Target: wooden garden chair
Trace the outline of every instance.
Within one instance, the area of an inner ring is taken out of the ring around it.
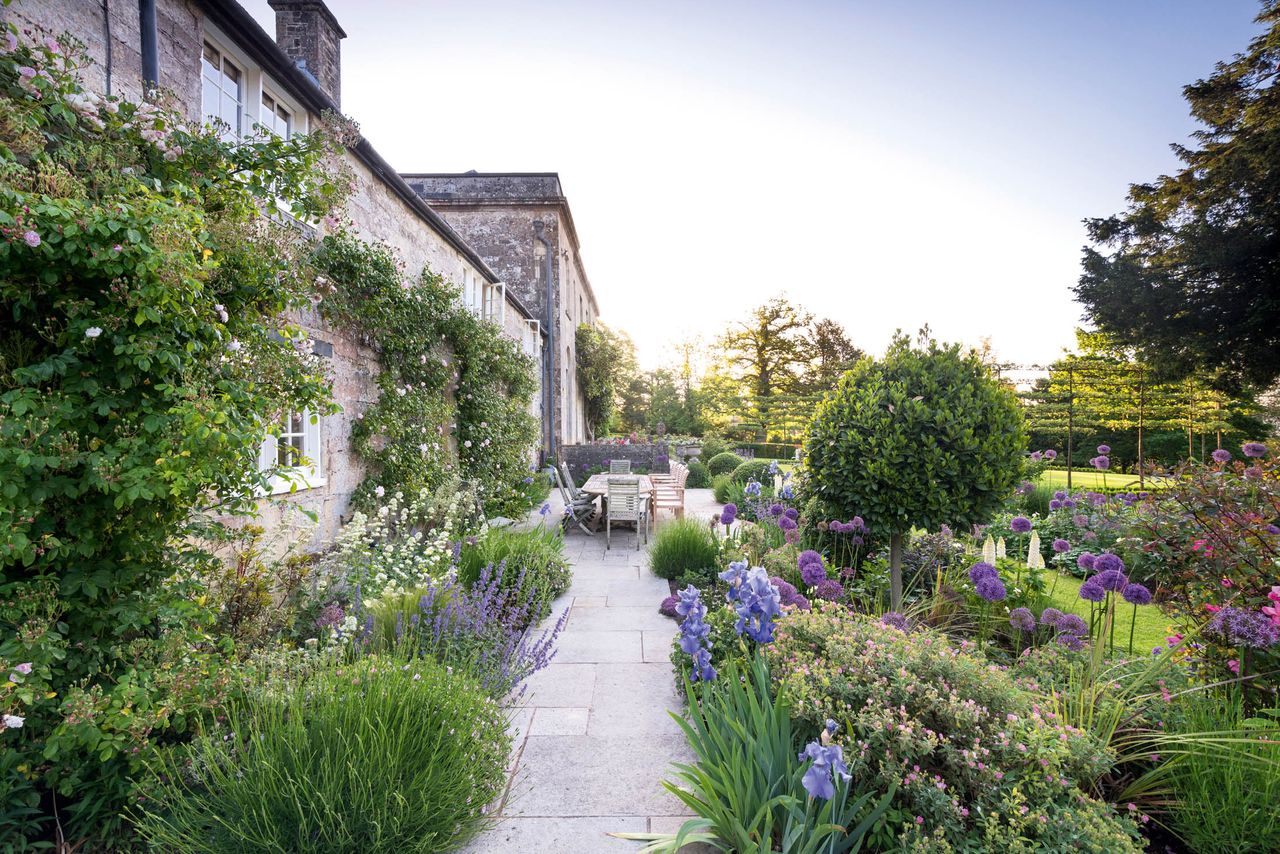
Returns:
[[[627,459],[610,460],[610,474],[631,474],[631,461]]]
[[[556,467],[551,464],[548,469],[558,489],[567,511],[562,524],[567,528],[570,523],[576,523],[583,532],[590,536],[594,536],[594,532],[589,525],[595,513],[595,507],[594,498],[583,493],[581,498],[575,498],[574,494],[570,492]]]
[[[606,539],[606,549],[611,548],[611,527],[614,522],[634,522],[636,526],[636,549],[639,549],[642,530],[647,544],[648,540],[649,504],[647,496],[641,497],[639,479],[625,478],[610,478],[607,484]]]

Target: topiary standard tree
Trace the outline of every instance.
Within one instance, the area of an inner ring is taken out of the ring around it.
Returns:
[[[935,531],[942,524],[967,525],[983,521],[996,510],[1017,482],[1026,445],[1022,413],[1012,389],[1001,384],[974,353],[962,353],[958,345],[940,345],[929,339],[914,349],[905,335],[898,333],[882,360],[864,359],[844,375],[834,391],[819,405],[806,440],[806,476],[823,510],[841,518],[861,514],[872,530],[889,534],[892,572],[891,593],[893,609],[901,608],[902,590],[901,562],[904,536],[915,526]]]

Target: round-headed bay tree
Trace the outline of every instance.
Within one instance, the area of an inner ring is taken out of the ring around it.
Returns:
[[[805,441],[808,481],[823,509],[840,518],[860,514],[874,532],[889,536],[892,574],[891,605],[900,609],[902,600],[901,560],[904,540],[913,527],[934,530],[943,524],[965,526],[983,521],[998,509],[1018,481],[1026,444],[1023,417],[1013,390],[1000,382],[974,352],[962,352],[959,344],[941,345],[929,339],[914,348],[906,336],[898,334],[882,360],[863,359],[842,377],[834,391],[819,405]]]

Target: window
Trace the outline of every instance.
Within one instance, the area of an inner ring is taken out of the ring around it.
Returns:
[[[202,66],[202,112],[207,119],[220,120],[229,126],[229,137],[238,137],[242,131],[242,118],[244,102],[244,76],[242,70],[211,44],[205,42],[203,47]]]
[[[286,412],[280,419],[278,435],[270,435],[264,440],[259,457],[260,471],[271,472],[271,493],[275,494],[319,486],[325,483],[322,461],[321,429],[322,423],[319,416],[307,410]]]
[[[259,124],[267,130],[285,139],[291,137],[292,127],[292,113],[273,96],[267,92],[263,90],[261,101]]]

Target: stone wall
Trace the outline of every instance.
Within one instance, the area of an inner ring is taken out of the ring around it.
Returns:
[[[632,467],[643,466],[651,473],[666,473],[670,472],[668,446],[664,443],[617,445],[611,444],[580,444],[559,446],[560,461],[568,463],[575,479],[579,479],[579,474],[594,468],[606,468],[609,460],[622,459],[632,460]]]

